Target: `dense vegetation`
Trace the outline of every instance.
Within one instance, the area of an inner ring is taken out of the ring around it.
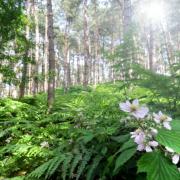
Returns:
[[[178,179],[178,172],[168,157],[165,158],[160,152],[152,153],[142,156],[144,153],[136,152],[136,145],[130,138],[130,134],[136,127],[119,108],[119,102],[124,102],[127,98],[132,100],[138,98],[141,102],[149,105],[150,109],[155,111],[160,110],[164,111],[166,104],[168,109],[168,99],[164,97],[159,98],[158,103],[154,97],[156,94],[153,90],[132,85],[128,88],[121,82],[114,84],[103,84],[96,87],[89,87],[86,90],[80,86],[71,88],[68,94],[63,94],[63,89],[56,90],[56,101],[51,114],[47,114],[46,98],[46,94],[41,94],[34,97],[26,97],[20,100],[2,99],[0,103],[1,125],[0,171],[2,177],[18,177],[17,179],[41,179],[130,179],[134,178],[141,179],[145,179],[146,174],[140,172],[155,173],[161,173],[152,177],[159,179],[174,179]],[[174,121],[175,125],[173,126],[174,130],[171,135],[177,130],[175,139],[170,135],[172,141],[178,143],[173,145],[180,149],[178,138],[180,137],[179,130],[179,121]],[[179,111],[169,111],[173,118],[179,119]],[[158,153],[160,159],[154,164],[148,163],[148,159],[153,160]],[[150,168],[155,165],[156,172]],[[162,165],[161,169],[157,169],[159,165],[158,162]],[[178,110],[180,106],[180,103],[178,100],[177,105]],[[147,179],[152,179],[149,174]],[[166,168],[162,164],[162,163],[166,164]],[[144,162],[146,166],[142,167]],[[137,167],[139,173],[137,174]],[[169,174],[169,176],[163,177]]]

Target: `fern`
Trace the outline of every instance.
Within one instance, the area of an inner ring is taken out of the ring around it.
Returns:
[[[82,155],[79,151],[75,156],[72,162],[72,163],[70,171],[70,176],[72,179],[74,171],[78,164],[82,159]]]
[[[54,158],[46,162],[34,170],[34,171],[29,174],[27,178],[30,179],[32,176],[32,178],[36,178],[39,179],[44,173],[45,175],[45,173],[48,169],[51,164],[54,160]]]
[[[92,152],[91,151],[87,151],[83,157],[82,160],[81,164],[78,166],[76,180],[78,180],[82,174],[86,167],[86,166],[90,160],[92,156]]]
[[[66,178],[69,166],[70,163],[73,157],[73,154],[69,153],[65,155],[68,157],[65,158],[62,166],[62,176],[63,180],[67,179]]]
[[[91,165],[89,168],[89,172],[88,170],[86,179],[89,180],[93,179],[93,176],[96,174],[94,172],[97,167],[102,159],[103,157],[99,155],[98,155],[96,156],[95,156]]]
[[[32,172],[29,174],[28,178],[32,177],[33,178],[38,178],[38,179],[44,175],[46,175],[45,178],[46,179],[47,179],[56,171],[59,166],[63,161],[65,158],[65,156],[63,155],[59,156],[57,156],[52,159],[51,159],[43,164],[37,168]]]
[[[62,155],[59,157],[59,156],[54,158],[54,160],[50,165],[47,171],[45,178],[47,179],[54,174],[54,173],[63,161],[65,158],[64,154]]]

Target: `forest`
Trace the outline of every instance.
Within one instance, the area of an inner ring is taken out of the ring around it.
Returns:
[[[180,0],[174,0],[0,0],[0,180],[149,180],[180,180]]]

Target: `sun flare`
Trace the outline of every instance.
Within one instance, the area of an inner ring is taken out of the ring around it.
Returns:
[[[165,17],[166,13],[165,6],[163,2],[149,2],[145,5],[143,5],[143,7],[141,11],[143,14],[144,18],[145,18],[149,21],[153,22],[154,23],[158,23],[162,21],[163,21],[163,20]]]

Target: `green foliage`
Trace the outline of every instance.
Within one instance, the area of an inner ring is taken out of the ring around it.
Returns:
[[[63,160],[67,159],[64,154],[62,155],[60,155],[51,159],[40,166],[30,174],[29,173],[28,179],[32,178],[30,177],[36,178],[38,179],[44,175],[45,175],[45,178],[48,179],[48,177],[49,177],[56,171],[59,166],[63,161],[65,162],[67,162]]]
[[[178,120],[173,120],[171,123],[172,129],[171,131],[162,129],[160,129],[158,134],[156,138],[157,141],[162,145],[166,147],[168,147],[172,149],[177,153],[180,153],[180,145],[179,141],[180,137],[180,121]]]
[[[144,69],[144,68],[137,64],[133,64],[133,68],[135,80],[133,77],[134,82],[139,86],[149,89],[153,94],[152,98],[154,102],[158,108],[161,107],[167,112],[171,111],[172,114],[172,111],[174,115],[177,116],[179,115],[179,111],[176,110],[180,107],[179,101],[180,97],[180,86],[179,69],[179,65],[180,64],[176,63],[171,65],[170,70],[171,73],[168,75],[164,75],[155,73],[149,70]]]
[[[136,178],[136,164],[141,153],[135,153],[136,145],[130,137],[129,132],[133,131],[135,127],[126,123],[125,114],[119,111],[118,103],[125,100],[124,94],[123,83],[115,84],[108,84],[100,85],[95,88],[90,87],[86,90],[81,87],[75,87],[71,88],[69,93],[63,95],[63,89],[56,90],[56,100],[51,114],[46,114],[46,94],[40,94],[35,97],[30,96],[19,100],[5,99],[0,100],[0,153],[0,175],[6,178],[18,177],[23,177],[30,180],[67,179],[109,179],[126,177],[129,178]],[[141,101],[149,102],[151,98],[151,93],[143,88],[133,86],[127,92],[127,98],[142,97]],[[177,119],[172,126],[178,131]],[[48,142],[48,146],[43,147],[42,142]],[[142,96],[143,93],[147,96]]]
[[[123,165],[125,164],[123,163],[126,163],[136,152],[136,148],[132,148],[128,149],[124,151],[120,154],[116,160],[115,169],[114,168],[114,173],[116,173],[119,168]]]
[[[178,171],[177,167],[173,165],[159,152],[155,152],[151,153],[147,153],[142,156],[138,162],[138,171],[139,173],[143,172],[147,173],[147,180],[179,180],[180,178],[180,174]]]
[[[23,5],[22,0],[10,0],[6,1],[1,1],[0,4],[0,25],[1,23],[0,32],[0,72],[3,76],[3,82],[7,84],[13,84],[18,85],[19,81],[13,69],[13,66],[15,62],[19,62],[23,59],[25,50],[26,50],[29,43],[25,37],[24,32],[26,21],[25,15],[23,13]],[[24,61],[26,60],[24,57]],[[8,48],[8,53],[7,51]]]
[[[178,130],[173,130],[175,129],[171,130],[173,131],[165,130],[161,129],[163,130],[159,130],[159,132],[156,138],[159,143],[164,146],[166,146],[173,149],[175,152],[180,153],[180,145],[179,141],[180,137],[180,131]]]

